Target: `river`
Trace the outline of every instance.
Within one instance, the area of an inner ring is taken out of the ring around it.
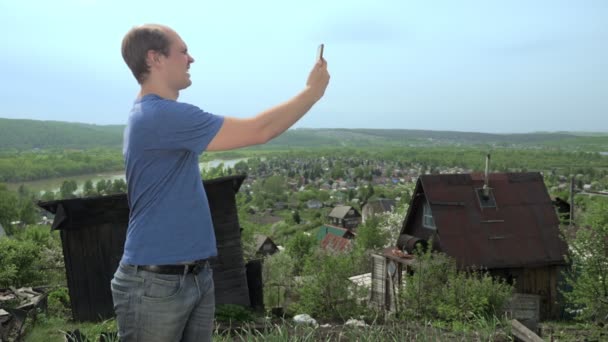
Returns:
[[[58,192],[61,185],[65,180],[73,180],[77,182],[78,186],[77,192],[81,192],[85,182],[90,179],[94,185],[101,180],[106,180],[125,179],[124,171],[114,171],[112,172],[108,172],[62,177],[23,182],[9,183],[6,184],[9,190],[16,191],[20,185],[24,185],[31,191],[42,193],[49,191]],[[228,160],[215,159],[210,161],[198,163],[201,170],[216,167],[221,163],[223,163],[225,167],[232,167],[241,160],[246,160],[249,158],[239,158],[237,159],[226,159]]]

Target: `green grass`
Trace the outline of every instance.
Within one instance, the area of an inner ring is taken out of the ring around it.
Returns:
[[[391,321],[387,323],[358,328],[339,325],[333,325],[329,327],[316,327],[295,324],[290,321],[280,321],[260,323],[243,323],[230,326],[225,323],[216,326],[212,341],[294,341],[298,342],[315,341],[460,341],[513,341],[508,324],[496,318],[484,319],[477,318],[465,325],[441,322],[419,322],[407,321],[401,322]],[[116,331],[116,320],[109,320],[99,323],[80,323],[57,317],[49,317],[40,313],[35,322],[28,321],[26,328],[25,342],[65,342],[64,332],[78,329],[92,341],[98,341],[100,333]],[[607,339],[608,333],[606,329],[590,323],[566,322],[546,322],[540,324],[543,340],[576,341],[602,341]]]
[[[499,324],[477,330],[473,327],[469,329],[448,329],[440,324],[413,322],[393,322],[381,325],[372,325],[365,327],[353,327],[338,325],[332,325],[328,327],[315,327],[295,324],[290,321],[284,321],[272,322],[268,321],[264,323],[243,323],[230,326],[225,323],[216,326],[213,338],[214,341],[347,341],[501,341],[510,341],[508,334]],[[65,332],[78,329],[88,338],[92,341],[98,341],[101,333],[116,332],[116,320],[108,320],[101,323],[75,323],[62,318],[54,317],[47,317],[43,314],[39,314],[35,324],[30,322],[26,328],[25,342],[65,342]]]
[[[116,320],[109,320],[99,323],[92,323],[76,322],[70,321],[65,318],[57,317],[48,317],[44,314],[38,314],[35,322],[30,321],[26,322],[24,342],[65,342],[65,333],[73,330],[78,329],[92,341],[97,341],[101,333],[108,332],[116,332]]]
[[[422,324],[414,322],[396,322],[384,325],[373,325],[364,327],[333,326],[316,328],[309,326],[294,325],[290,322],[281,322],[283,323],[268,324],[261,326],[246,325],[239,329],[232,329],[230,333],[217,330],[213,341],[295,341],[299,342],[318,341],[358,341],[362,342],[381,341],[505,341],[511,340],[503,331],[495,329],[487,334],[474,331],[466,332],[459,332],[449,331],[435,327],[430,324]]]
[[[549,322],[544,322],[539,325],[544,339],[548,340],[552,339],[556,341],[564,342],[585,341],[604,341],[608,340],[608,329],[588,322],[556,321]]]

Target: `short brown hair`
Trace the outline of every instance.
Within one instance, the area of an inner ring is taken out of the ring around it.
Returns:
[[[140,85],[144,82],[149,72],[149,67],[146,61],[148,50],[154,50],[168,57],[170,50],[170,40],[167,34],[167,28],[160,25],[149,24],[132,28],[124,37],[122,43],[122,57]]]

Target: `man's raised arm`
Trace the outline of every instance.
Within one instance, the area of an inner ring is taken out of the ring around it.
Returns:
[[[214,138],[207,147],[207,151],[221,151],[265,143],[284,132],[308,112],[315,103],[322,98],[330,78],[328,73],[326,60],[322,59],[317,62],[310,73],[304,90],[288,101],[266,110],[252,118],[243,119],[231,117],[226,117],[221,128]]]

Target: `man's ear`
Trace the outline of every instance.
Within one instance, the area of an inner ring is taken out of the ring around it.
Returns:
[[[160,62],[160,59],[159,52],[154,50],[148,50],[146,57],[146,61],[149,67]]]

